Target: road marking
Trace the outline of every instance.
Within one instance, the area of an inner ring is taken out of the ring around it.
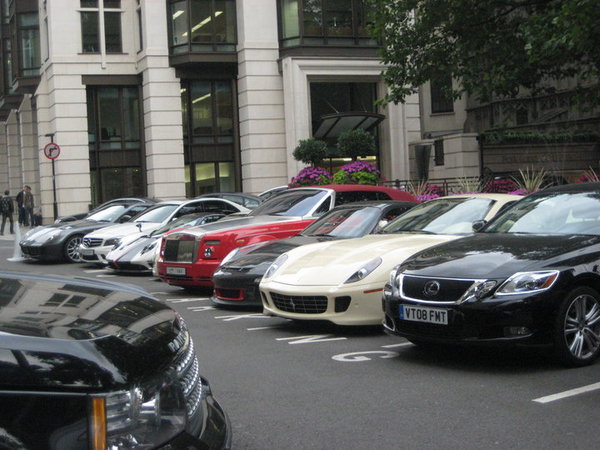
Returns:
[[[97,277],[100,278],[110,278],[117,277],[117,275],[105,274],[98,274]]]
[[[187,309],[195,312],[204,311],[213,310],[216,308],[212,306],[199,306],[197,307],[187,307]]]
[[[394,358],[400,355],[396,352],[390,351],[365,351],[363,352],[357,352],[334,355],[332,359],[339,362],[359,362],[370,361],[374,358],[387,359]]]
[[[174,298],[170,299],[165,300],[171,303],[184,303],[189,302],[204,301],[211,300],[208,298]]]
[[[266,330],[264,329],[277,329],[281,327],[277,326],[264,326],[266,327],[261,327],[247,328],[247,331]]]
[[[102,273],[106,272],[106,269],[102,268],[103,269],[87,269],[83,271],[86,273]]]
[[[404,342],[406,343],[395,344],[389,345],[385,345],[381,347],[383,348],[391,348],[408,346],[415,345],[409,342]]]
[[[250,314],[232,315],[220,316],[216,316],[215,319],[221,319],[224,321],[232,321],[247,318],[251,319],[258,318],[262,319],[270,317],[260,313],[256,313],[258,314]]]
[[[288,344],[295,345],[293,344],[315,343],[331,341],[342,340],[346,340],[346,337],[328,337],[333,335],[316,335],[298,336],[282,338],[276,338],[277,341],[282,341],[289,340]]]
[[[589,385],[555,394],[543,397],[538,398],[533,400],[535,402],[544,404],[570,397],[578,395],[584,393],[600,389],[600,383],[595,383],[590,385]]]

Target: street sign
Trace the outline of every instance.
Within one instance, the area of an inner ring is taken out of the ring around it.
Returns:
[[[47,144],[44,148],[44,155],[49,159],[53,160],[57,158],[60,154],[60,148],[58,144],[52,142]]]

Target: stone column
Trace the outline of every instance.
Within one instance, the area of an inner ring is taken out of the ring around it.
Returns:
[[[269,188],[289,183],[285,134],[284,95],[282,79],[278,66],[279,50],[276,0],[246,0],[237,4],[238,34],[238,60],[239,64],[238,85],[238,96],[240,141],[243,189],[245,192],[258,193]]]

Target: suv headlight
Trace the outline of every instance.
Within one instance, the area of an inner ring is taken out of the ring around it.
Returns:
[[[550,289],[558,277],[560,271],[554,270],[550,271],[528,272],[520,272],[516,273],[510,277],[498,288],[497,295],[513,295],[544,291],[545,290]]]
[[[94,442],[94,448],[119,449],[144,448],[156,447],[168,441],[184,430],[186,425],[186,403],[179,383],[175,371],[172,370],[148,386],[138,386],[126,391],[115,392],[106,396],[92,398],[92,430]],[[106,445],[101,445],[104,439]]]
[[[382,257],[378,257],[368,262],[349,277],[343,284],[353,283],[361,280],[368,276],[371,272],[375,270],[382,262]]]

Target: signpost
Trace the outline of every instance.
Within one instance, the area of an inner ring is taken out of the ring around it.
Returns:
[[[51,160],[52,164],[52,173],[53,195],[54,200],[53,205],[54,220],[56,220],[58,216],[58,211],[56,190],[55,175],[55,160],[60,154],[60,148],[58,144],[54,143],[54,134],[50,133],[45,135],[51,138],[51,142],[46,145],[43,150],[44,154],[47,158]]]

